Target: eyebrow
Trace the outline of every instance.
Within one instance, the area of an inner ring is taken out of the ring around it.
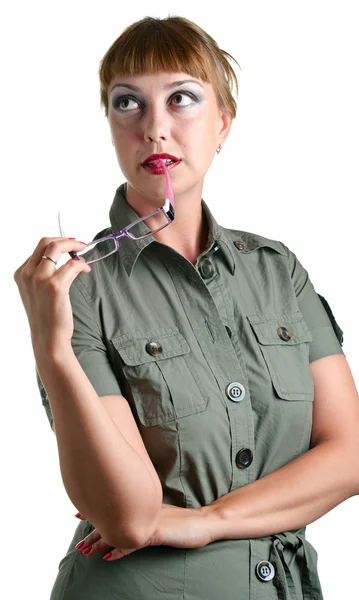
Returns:
[[[187,79],[183,80],[175,81],[167,85],[163,86],[163,89],[171,89],[182,85],[188,83],[194,83],[202,87],[203,88],[204,87],[202,84],[195,80],[191,79]],[[121,82],[116,84],[111,88],[110,93],[117,87],[124,87],[137,92],[141,92],[141,88],[138,87],[131,84]]]

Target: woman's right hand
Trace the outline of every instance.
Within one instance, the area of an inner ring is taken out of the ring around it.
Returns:
[[[81,242],[66,238],[57,237],[55,238],[42,238],[32,254],[16,271],[14,275],[27,315],[31,332],[33,346],[38,345],[50,350],[71,342],[73,331],[73,319],[71,305],[69,297],[69,289],[73,281],[81,271],[86,273],[91,271],[91,267],[82,260],[71,259],[61,267],[57,269],[55,264],[50,260],[43,259],[42,256],[48,256],[58,262],[62,255],[71,251],[78,252],[86,245]]]

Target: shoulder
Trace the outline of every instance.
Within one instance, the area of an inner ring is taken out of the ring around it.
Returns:
[[[221,227],[221,238],[230,248],[234,261],[239,260],[240,255],[248,256],[251,260],[251,269],[255,269],[261,276],[266,277],[269,271],[277,282],[284,286],[286,280],[294,288],[297,295],[307,286],[310,285],[308,272],[304,267],[293,251],[281,241],[269,238],[256,233]]]
[[[262,248],[272,250],[288,258],[290,251],[286,245],[281,241],[268,238],[256,233],[221,227],[221,231],[223,235],[230,243],[244,254],[253,252]]]

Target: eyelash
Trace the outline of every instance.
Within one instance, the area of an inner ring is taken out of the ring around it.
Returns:
[[[114,99],[112,104],[114,109],[117,110],[121,110],[119,107],[120,102],[126,99],[131,100],[132,100],[141,106],[143,106],[141,102],[135,97],[130,95],[125,95],[121,96],[118,96],[120,97]],[[190,98],[196,102],[198,102],[198,98],[192,93],[191,92],[179,90],[171,95],[170,99],[171,99],[178,95],[182,95],[190,97]],[[127,110],[122,110],[123,113],[124,112],[133,112],[131,111]],[[182,108],[184,108],[191,105],[184,105],[186,106],[182,106]]]

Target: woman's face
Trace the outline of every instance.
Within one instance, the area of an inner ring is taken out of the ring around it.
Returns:
[[[197,190],[201,194],[204,177],[213,159],[217,147],[224,142],[229,132],[232,120],[230,116],[219,109],[213,86],[185,73],[161,73],[157,74],[132,76],[120,76],[113,79],[109,87],[108,96],[109,101],[108,118],[113,141],[120,168],[131,189],[149,199],[163,201],[164,181],[155,168],[145,163],[153,154],[167,154],[174,158],[174,162],[168,165],[173,190],[176,196]]]

